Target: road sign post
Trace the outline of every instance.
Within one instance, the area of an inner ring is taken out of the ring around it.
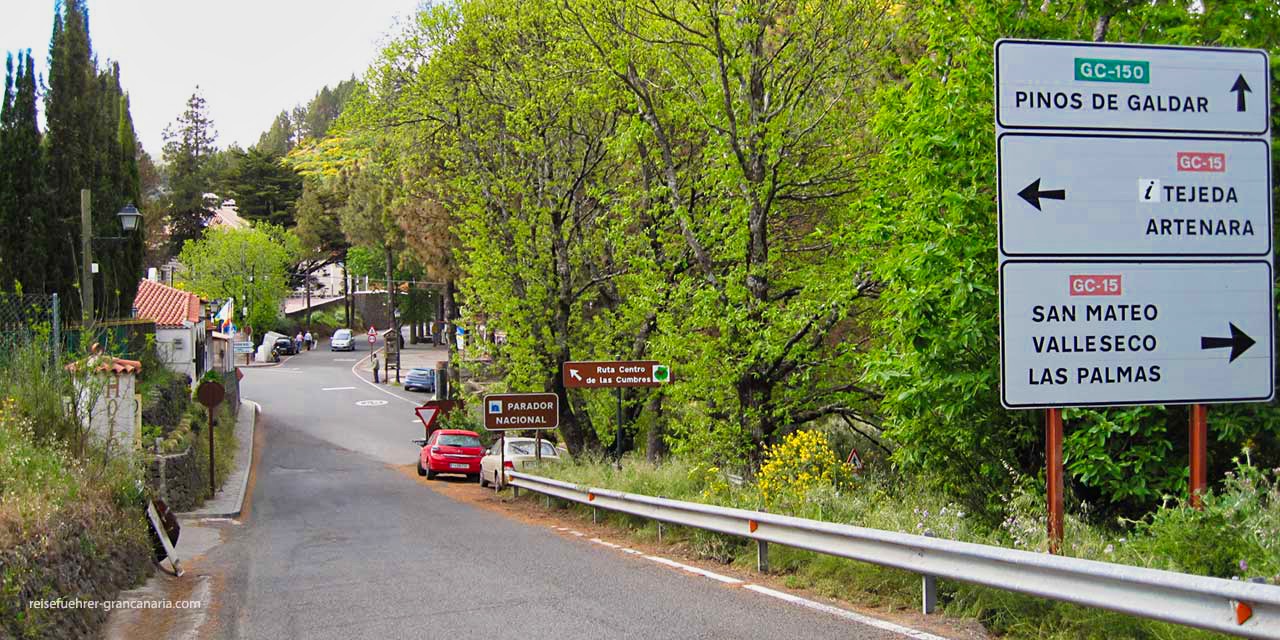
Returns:
[[[1205,402],[1267,402],[1274,397],[1274,329],[1269,57],[1260,50],[1009,40],[995,44],[1002,403],[1009,409],[1045,408],[1050,550],[1060,550],[1062,531],[1061,407],[1190,403],[1191,497],[1194,504],[1205,485]]]
[[[623,388],[636,387],[658,387],[670,382],[671,375],[669,367],[656,361],[590,361],[588,362],[565,362],[562,366],[562,380],[565,388],[583,388],[587,389],[610,388],[617,388],[617,429],[615,439],[615,454],[620,464],[623,449],[622,444],[624,416],[623,403]]]

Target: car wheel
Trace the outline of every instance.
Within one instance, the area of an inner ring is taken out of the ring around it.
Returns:
[[[426,476],[428,472],[422,465],[421,460],[419,460],[417,467],[417,471],[419,476]]]
[[[438,473],[428,468],[425,474],[428,480],[434,480]]]
[[[488,487],[489,485],[488,481],[484,478],[483,474],[475,474],[479,479],[479,483],[482,488]]]

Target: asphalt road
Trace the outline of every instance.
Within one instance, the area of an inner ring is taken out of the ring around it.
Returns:
[[[896,638],[900,636],[688,574],[464,504],[423,487],[394,466],[413,463],[422,425],[413,423],[412,403],[368,386],[352,373],[353,360],[369,353],[333,354],[327,351],[307,352],[275,368],[246,370],[244,394],[262,404],[264,439],[247,519],[208,559],[222,574],[215,599],[216,636],[232,638],[501,638],[779,638]],[[415,401],[427,398],[397,390],[398,395]]]

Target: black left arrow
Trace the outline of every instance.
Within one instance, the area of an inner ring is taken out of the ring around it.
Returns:
[[[1022,190],[1017,194],[1038,210],[1041,210],[1040,199],[1066,200],[1066,195],[1065,189],[1045,190],[1040,190],[1040,179],[1038,178]]]
[[[1246,111],[1245,93],[1253,91],[1241,73],[1230,90],[1237,93],[1237,111],[1242,112]]]
[[[1231,353],[1228,362],[1232,362],[1254,345],[1255,341],[1232,323],[1229,323],[1231,338],[1213,337],[1201,337],[1201,349],[1203,350],[1231,347]]]

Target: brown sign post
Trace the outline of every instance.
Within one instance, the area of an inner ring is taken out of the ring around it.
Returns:
[[[617,388],[617,432],[615,440],[615,450],[619,465],[622,455],[622,438],[623,406],[622,389],[629,387],[658,387],[670,382],[670,368],[656,361],[590,361],[588,362],[565,362],[562,366],[562,380],[566,388]]]
[[[612,388],[635,387],[658,387],[670,381],[669,368],[656,361],[592,361],[590,362],[565,362],[562,367],[562,378],[566,388]]]
[[[552,393],[515,393],[511,394],[492,394],[484,396],[484,425],[487,430],[502,433],[504,441],[506,431],[535,430],[535,459],[541,463],[541,431],[558,428],[559,422],[559,395]],[[500,467],[505,469],[505,442],[499,444],[500,452]]]
[[[225,399],[225,388],[221,383],[212,381],[204,381],[198,387],[196,393],[198,401],[207,408],[208,420],[209,458],[209,475],[210,499],[216,492],[215,478],[214,427],[214,410]]]
[[[558,428],[559,423],[559,396],[553,393],[517,393],[513,394],[492,394],[484,396],[484,425],[488,431],[547,430]]]

